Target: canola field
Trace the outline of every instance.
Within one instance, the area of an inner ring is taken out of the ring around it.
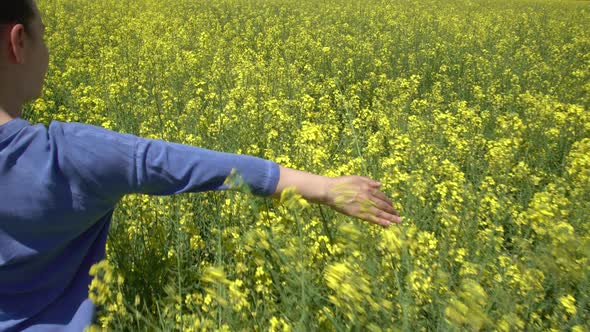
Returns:
[[[43,97],[26,107],[24,118],[47,124],[52,120],[84,122],[127,133],[274,160],[285,166],[330,176],[361,174],[378,180],[405,222],[384,228],[336,213],[324,206],[310,204],[293,194],[274,200],[237,191],[195,193],[172,196],[127,195],[119,204],[111,226],[106,259],[93,267],[94,281],[88,292],[100,309],[94,330],[123,331],[570,331],[590,331],[590,1],[387,0],[217,0],[38,0],[46,26],[51,60]]]

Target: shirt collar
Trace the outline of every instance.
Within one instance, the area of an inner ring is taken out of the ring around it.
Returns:
[[[32,125],[28,121],[21,118],[15,118],[2,125],[0,125],[0,141],[4,140],[5,138],[9,137],[23,128],[27,126]]]

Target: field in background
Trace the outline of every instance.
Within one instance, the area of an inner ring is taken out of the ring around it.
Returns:
[[[278,202],[237,192],[215,192],[164,197],[129,195],[119,203],[109,234],[108,259],[94,268],[93,298],[101,307],[99,324],[110,330],[329,330],[409,331],[456,330],[590,330],[590,308],[590,3],[578,1],[525,1],[233,0],[211,1],[177,0],[38,0],[47,28],[47,40],[52,58],[43,97],[26,108],[25,119],[45,123],[55,120],[85,122],[128,133],[275,160],[285,166],[328,175],[357,174],[379,179],[405,221],[386,230],[315,205],[306,207],[295,199]]]

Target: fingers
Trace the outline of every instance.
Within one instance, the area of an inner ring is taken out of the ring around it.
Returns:
[[[371,207],[367,212],[361,213],[358,217],[370,222],[384,226],[389,226],[392,222],[399,223],[398,219],[399,217],[394,216],[386,212],[375,207]]]
[[[373,197],[377,199],[376,201],[382,208],[382,210],[384,210],[397,216],[400,216],[399,212],[393,208],[393,204],[391,200],[382,192],[377,189],[382,185],[379,182],[370,180],[374,182],[370,185],[374,188],[370,190]],[[384,206],[377,201],[378,200],[385,204],[385,206]]]
[[[401,218],[400,217],[386,211],[376,206],[377,207],[371,207],[368,212],[372,214],[381,219],[384,219],[390,222],[400,223],[401,222]]]
[[[358,176],[350,176],[342,179],[342,184],[333,188],[335,196],[333,206],[337,211],[351,216],[360,218],[370,222],[384,226],[389,226],[392,222],[397,223],[401,223],[400,213],[393,207],[393,203],[384,193],[379,190],[381,183],[370,178]]]
[[[385,218],[379,217],[374,213],[367,211],[368,212],[363,212],[355,216],[357,217],[370,222],[376,224],[383,226],[388,226],[390,225],[392,221]]]
[[[399,217],[399,212],[392,207],[392,206],[381,199],[377,197],[373,197],[372,200],[377,208],[387,213],[396,217]]]
[[[402,221],[400,217],[392,213],[393,209],[384,202],[376,198],[372,199],[365,197],[354,202],[354,204],[348,205],[338,211],[350,216],[356,217],[377,224],[385,226],[389,226],[392,222],[399,223]]]
[[[373,187],[377,187],[377,188],[381,186],[381,182],[377,181],[367,177],[364,177],[364,178],[368,183],[369,185]]]
[[[401,220],[399,212],[393,208],[393,203],[384,193],[379,190],[381,183],[372,179],[365,177],[365,180],[367,180],[370,186],[369,191],[370,192],[369,197],[371,199],[373,207],[368,210],[377,218],[377,223],[381,224],[385,223],[394,222],[399,223],[403,220]]]
[[[382,207],[382,209],[397,216],[400,216],[399,212],[395,209],[393,208],[393,204],[389,198],[383,193],[377,190],[375,190],[370,194],[372,194],[374,201]]]

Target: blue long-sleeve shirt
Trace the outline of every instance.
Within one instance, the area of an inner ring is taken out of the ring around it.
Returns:
[[[115,205],[127,193],[141,193],[159,195],[227,189],[223,183],[233,167],[237,170],[256,195],[269,195],[275,191],[279,177],[279,167],[276,163],[255,157],[220,152],[159,140],[147,139],[84,124],[53,121],[48,128],[40,124],[34,125],[21,118],[16,118],[0,126],[0,331],[81,331],[91,323],[95,314],[95,307],[88,297],[89,271],[91,265],[104,258],[107,235]]]

